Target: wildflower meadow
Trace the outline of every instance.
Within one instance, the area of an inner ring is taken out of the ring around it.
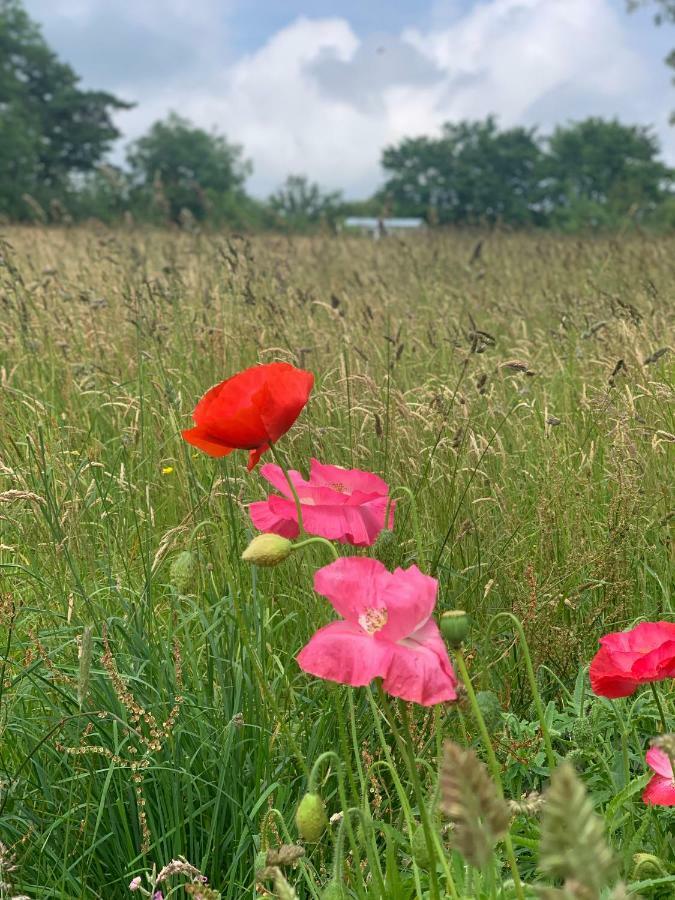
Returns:
[[[675,897],[675,618],[673,614],[675,241],[634,233],[605,239],[443,231],[378,241],[333,235],[289,238],[107,228],[97,223],[72,229],[6,228],[0,244],[0,898],[314,898],[619,900]]]

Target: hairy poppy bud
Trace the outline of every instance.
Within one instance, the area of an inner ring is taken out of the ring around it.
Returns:
[[[441,617],[440,627],[443,637],[450,646],[456,648],[460,646],[466,638],[470,629],[470,619],[466,612],[462,610],[454,610],[444,612]]]
[[[197,564],[195,556],[190,550],[184,550],[177,555],[173,560],[170,569],[170,581],[173,587],[181,594],[186,594],[193,586],[196,579],[197,571]]]
[[[429,852],[425,832],[422,825],[418,825],[412,835],[411,842],[411,854],[419,867],[429,869],[433,859]]]
[[[375,558],[386,565],[391,564],[394,560],[398,544],[394,531],[387,528],[383,528],[373,546],[373,554]]]
[[[344,887],[342,883],[336,879],[331,879],[324,888],[321,894],[321,900],[347,900],[347,895]]]
[[[319,794],[315,793],[306,793],[300,802],[296,811],[295,820],[298,832],[303,840],[312,843],[318,842],[328,824],[328,820],[323,802]]]
[[[255,536],[243,553],[241,559],[259,566],[270,567],[277,565],[287,559],[293,548],[292,542],[285,538],[272,533],[266,533]]]
[[[502,722],[503,712],[498,696],[492,691],[477,691],[476,698],[477,704],[489,733],[493,734]]]

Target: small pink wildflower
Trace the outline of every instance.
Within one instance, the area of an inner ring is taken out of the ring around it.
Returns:
[[[139,890],[141,886],[142,880],[140,876],[135,876],[132,880],[129,885],[129,890],[132,892]]]
[[[426,706],[457,699],[457,681],[438,627],[431,617],[435,605],[438,582],[413,565],[406,570],[398,568],[391,574],[380,561],[362,557],[340,559],[315,572],[314,589],[326,597],[343,619],[319,629],[297,656],[298,664],[305,672],[332,681],[353,686],[365,686],[378,677],[383,678],[383,689],[391,695]]]
[[[289,475],[301,501],[304,528],[309,534],[357,546],[371,546],[383,529],[393,527],[394,503],[390,504],[387,523],[387,507],[389,503],[389,487],[381,478],[369,472],[323,464],[311,458],[309,479],[305,480],[299,472],[292,469]],[[273,463],[261,466],[260,473],[283,495],[271,494],[267,500],[251,503],[249,510],[254,526],[263,532],[272,532],[290,539],[298,536],[297,511],[293,497],[281,468]]]
[[[665,751],[657,747],[651,747],[646,753],[646,760],[649,766],[655,773],[648,784],[643,794],[643,801],[648,804],[664,806],[675,806],[675,779],[671,760]]]

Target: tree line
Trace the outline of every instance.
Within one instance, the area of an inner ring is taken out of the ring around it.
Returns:
[[[502,225],[514,227],[546,227],[572,231],[583,228],[616,228],[630,222],[675,229],[675,172],[660,159],[658,141],[648,128],[595,118],[558,126],[549,136],[524,127],[501,128],[495,118],[446,124],[439,136],[409,137],[382,151],[383,185],[372,197],[360,202],[346,202],[340,192],[325,191],[302,175],[293,175],[264,202],[247,195],[244,184],[252,168],[241,147],[172,113],[128,147],[125,166],[113,166],[105,158],[120,135],[113,114],[132,105],[107,92],[84,90],[72,67],[58,59],[18,0],[0,0],[0,217],[6,221],[70,222],[94,218],[111,223],[125,218],[143,222],[172,223],[188,228],[204,225],[257,229],[311,230],[323,224],[334,227],[347,214],[418,216],[433,225]]]

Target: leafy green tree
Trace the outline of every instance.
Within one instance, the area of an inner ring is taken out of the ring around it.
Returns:
[[[23,217],[29,212],[23,197],[27,193],[43,205],[64,194],[74,173],[86,173],[93,169],[120,133],[110,117],[114,111],[130,107],[108,92],[83,90],[78,86],[79,78],[70,66],[60,61],[44,40],[39,29],[26,13],[19,0],[0,0],[0,212],[11,217]]]
[[[342,195],[340,191],[330,192],[324,191],[318,184],[310,182],[304,175],[289,175],[284,183],[269,199],[269,206],[284,226],[297,230],[306,230],[323,221],[330,223],[334,222],[342,210]]]
[[[659,147],[657,140],[646,127],[624,125],[615,120],[607,121],[597,118],[588,119],[557,128],[549,139],[546,163],[546,193],[554,224],[572,228],[594,225],[613,226],[629,213],[643,218],[653,212],[668,195],[673,172],[658,159]]]
[[[243,196],[244,180],[251,170],[250,163],[244,160],[241,147],[227,141],[225,137],[194,126],[184,118],[172,113],[166,119],[155,123],[146,134],[131,145],[127,156],[137,200],[141,206],[177,223],[186,211],[199,221],[209,218],[215,222],[231,220],[236,201]]]
[[[520,225],[536,222],[541,218],[539,185],[542,153],[533,130],[518,127],[500,131],[494,118],[489,116],[485,121],[449,123],[444,126],[442,136],[437,139],[425,137],[405,139],[397,146],[385,149],[382,159],[383,168],[390,174],[382,193],[391,200],[396,213],[409,215],[427,216],[439,222],[459,224],[500,221]]]

